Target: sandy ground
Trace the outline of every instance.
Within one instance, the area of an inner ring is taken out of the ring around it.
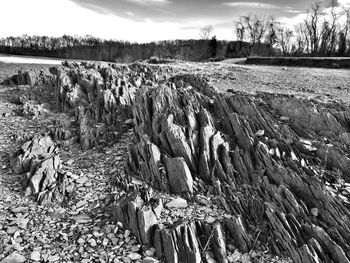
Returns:
[[[289,94],[304,98],[315,99],[324,102],[329,102],[335,100],[339,100],[350,105],[350,70],[342,69],[330,69],[320,68],[298,67],[264,66],[260,65],[241,65],[233,64],[238,61],[225,61],[216,63],[189,63],[181,64],[177,66],[183,68],[184,72],[203,74],[207,76],[210,80],[211,84],[219,90],[224,92],[230,89],[249,93],[264,92],[279,94]]]

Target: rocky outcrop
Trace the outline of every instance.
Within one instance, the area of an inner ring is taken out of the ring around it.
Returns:
[[[118,138],[123,131],[122,127],[124,122],[132,117],[131,107],[134,100],[136,90],[146,83],[150,85],[153,83],[167,79],[171,73],[170,68],[156,67],[150,67],[144,64],[134,64],[127,66],[123,66],[115,64],[82,62],[84,63],[65,62],[62,67],[51,68],[50,71],[56,76],[57,80],[55,86],[55,99],[56,105],[61,111],[68,112],[72,112],[77,118],[80,127],[79,137],[81,145],[84,150],[91,148],[95,143],[94,141],[99,138],[99,130],[105,132],[103,136],[109,138],[112,133],[119,133]],[[102,129],[100,124],[105,125]]]
[[[10,161],[10,165],[15,173],[20,174],[30,171],[31,165],[34,159],[41,160],[46,159],[57,154],[58,150],[56,144],[52,141],[50,137],[46,136],[47,137],[42,137],[36,138],[23,144],[19,150],[12,154]]]
[[[183,218],[171,223],[169,219],[168,213],[164,213],[166,209],[185,209],[187,206],[174,206],[175,200],[181,200],[181,198],[176,199],[167,203],[164,209],[163,204],[162,197],[157,195],[152,191],[147,191],[143,188],[138,191],[124,196],[115,203],[112,207],[112,212],[115,220],[121,223],[125,227],[131,230],[137,238],[139,242],[146,247],[153,246],[156,250],[157,257],[171,263],[182,262],[203,262],[208,255],[205,253],[211,251],[215,255],[219,262],[227,262],[227,253],[226,248],[227,244],[234,245],[240,243],[246,247],[240,247],[244,252],[248,252],[251,247],[251,243],[244,226],[239,218],[235,218],[226,214],[224,219],[219,217],[215,217],[215,225],[198,218],[202,215],[198,214],[191,218]],[[209,206],[201,208],[210,209]]]
[[[288,96],[277,96],[269,94],[248,95],[239,93],[228,95],[218,93],[208,85],[198,85],[188,76],[173,78],[177,85],[171,82],[152,86],[146,86],[138,90],[133,107],[133,113],[135,128],[135,144],[130,148],[129,168],[136,175],[141,174],[146,183],[158,190],[170,193],[180,193],[188,197],[202,192],[214,194],[222,199],[222,206],[232,217],[229,226],[214,225],[212,232],[215,256],[219,262],[225,262],[225,236],[234,237],[235,247],[247,252],[253,247],[252,236],[254,231],[259,231],[256,242],[268,242],[272,250],[277,254],[287,253],[295,262],[348,262],[350,258],[350,249],[347,244],[350,240],[348,200],[344,193],[333,194],[338,191],[336,186],[332,186],[334,182],[348,183],[349,160],[347,156],[348,149],[344,142],[349,131],[348,109],[331,105],[318,104],[316,109],[312,102]],[[194,262],[198,260],[195,248],[189,253],[186,247],[195,247],[194,243],[188,244],[182,236],[178,238],[178,233],[193,237],[187,225],[181,225],[178,230],[168,230],[157,235],[163,238],[155,244],[165,243],[165,250],[158,244],[157,249],[167,262]],[[184,255],[192,255],[186,259]]]
[[[124,227],[131,229],[134,234],[137,238],[141,244],[148,245],[153,244],[152,239],[155,225],[156,226],[162,210],[163,208],[162,199],[152,199],[152,203],[147,202],[141,198],[137,193],[133,193],[124,197],[112,208],[112,212],[115,220],[122,223]]]
[[[51,86],[53,85],[55,81],[55,77],[46,69],[35,70],[31,69],[29,70],[19,70],[17,74],[5,80],[4,80],[3,84],[6,85],[26,85],[33,86],[42,85]]]
[[[37,201],[40,203],[62,200],[62,197],[65,193],[65,177],[64,173],[60,172],[61,162],[58,152],[57,144],[52,141],[50,137],[46,136],[47,137],[39,137],[27,142],[16,152],[11,157],[10,163],[14,172],[23,176],[22,181],[23,187],[27,196],[31,195],[35,196]]]

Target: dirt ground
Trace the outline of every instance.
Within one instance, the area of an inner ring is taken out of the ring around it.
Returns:
[[[279,94],[288,94],[297,96],[303,98],[315,99],[327,102],[335,100],[339,100],[347,104],[350,102],[350,70],[342,69],[330,69],[318,68],[296,67],[266,66],[256,65],[239,65],[235,64],[230,61],[226,62],[212,63],[186,64],[180,65],[186,73],[203,73],[211,80],[211,84],[219,90],[224,92],[230,89],[250,93],[263,92]]]

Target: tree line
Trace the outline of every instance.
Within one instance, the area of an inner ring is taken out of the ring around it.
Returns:
[[[338,6],[337,1],[333,0],[331,6],[325,9],[317,2],[311,7],[303,21],[291,27],[284,26],[274,17],[268,17],[251,14],[239,17],[234,23],[236,41],[222,41],[213,36],[213,26],[209,25],[200,29],[199,40],[185,40],[161,41],[142,44],[125,41],[105,40],[88,35],[82,37],[65,35],[61,37],[35,36],[25,35],[0,39],[0,53],[22,55],[41,56],[87,60],[96,60],[128,63],[135,61],[148,59],[154,57],[161,59],[174,59],[194,61],[252,56],[350,56],[350,9]]]
[[[87,60],[96,60],[118,62],[126,63],[135,61],[148,59],[151,57],[157,57],[161,59],[174,59],[194,61],[199,61],[208,60],[211,58],[226,58],[243,57],[247,55],[250,48],[249,43],[236,41],[221,41],[214,39],[161,41],[143,44],[124,41],[104,40],[90,36],[71,36],[65,35],[61,37],[33,36],[24,35],[17,37],[9,37],[0,39],[0,53],[9,54],[37,56],[41,56]],[[268,54],[268,49],[263,43],[259,47],[259,53],[263,56]]]
[[[251,54],[255,45],[262,43],[266,44],[270,49],[274,48],[278,48],[284,56],[350,56],[350,41],[349,37],[350,21],[350,9],[339,5],[336,0],[333,0],[327,8],[322,7],[320,2],[315,2],[307,12],[306,16],[303,20],[292,27],[283,26],[277,21],[275,17],[260,17],[254,14],[245,15],[234,21],[235,25],[236,38],[240,41],[246,41],[250,44],[249,53]]]

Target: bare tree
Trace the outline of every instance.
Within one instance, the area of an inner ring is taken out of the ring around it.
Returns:
[[[269,56],[271,55],[271,51],[273,47],[277,42],[277,35],[276,30],[277,26],[277,22],[275,18],[276,17],[270,16],[272,17],[269,17],[266,23],[267,28],[266,33],[265,39],[265,43],[268,47],[269,51]]]
[[[243,41],[245,36],[245,28],[243,23],[240,19],[239,21],[234,21],[235,25],[236,38],[239,43],[239,50],[243,49],[242,48]]]
[[[205,26],[200,29],[200,33],[199,34],[201,39],[204,40],[208,40],[213,31],[213,29],[212,25],[208,25],[206,26]]]
[[[291,39],[293,35],[293,31],[287,28],[279,28],[277,31],[277,40],[278,44],[281,48],[284,56],[286,56],[290,55],[292,49],[291,40]]]
[[[295,35],[295,42],[294,47],[295,45],[295,49],[294,51],[296,55],[301,55],[305,53],[303,52],[307,52],[309,55],[309,46],[307,30],[304,23],[300,23],[295,26],[295,31],[294,29]]]
[[[308,13],[307,17],[304,21],[307,30],[308,36],[307,36],[309,40],[310,46],[311,54],[316,55],[318,51],[319,47],[319,40],[320,36],[319,27],[319,20],[321,13],[321,3],[319,2],[315,2],[312,6],[311,11],[308,11]]]
[[[250,14],[246,16],[241,16],[239,20],[236,24],[236,30],[238,29],[239,36],[241,36],[241,38],[246,37],[247,41],[250,43],[249,56],[251,53],[252,49],[256,44],[260,44],[261,43],[266,32],[267,28],[266,18],[264,17],[258,17],[258,16],[254,14]],[[239,26],[238,28],[237,25]],[[243,32],[242,34],[240,33]]]
[[[318,53],[321,55],[327,55],[334,54],[335,52],[336,44],[337,40],[337,36],[339,32],[337,23],[338,21],[338,15],[335,9],[337,2],[334,0],[331,1],[330,14],[329,12],[330,19],[329,21],[325,18],[322,24],[322,26],[320,30],[320,40],[319,49]]]
[[[342,31],[344,35],[345,48],[344,55],[346,52],[347,46],[348,48],[348,52],[350,52],[350,39],[348,39],[348,35],[350,28],[350,8],[344,8],[344,12],[346,16],[346,21],[344,26],[342,30]]]

